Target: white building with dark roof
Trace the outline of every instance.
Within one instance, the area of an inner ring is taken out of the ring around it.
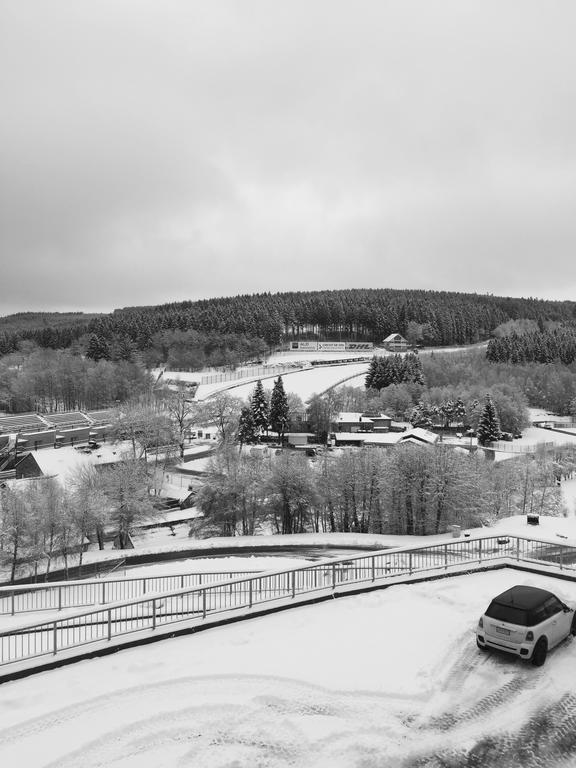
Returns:
[[[401,334],[397,333],[392,333],[382,341],[382,346],[389,351],[394,352],[406,352],[409,346],[408,342]]]

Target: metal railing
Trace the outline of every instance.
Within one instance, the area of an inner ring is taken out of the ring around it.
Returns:
[[[486,449],[503,452],[521,454],[532,454],[541,451],[551,450],[558,445],[556,442],[550,441],[528,444],[514,444],[513,442],[501,441],[494,441],[482,446]]]
[[[107,578],[112,572],[125,566],[127,558],[121,557],[88,562],[84,561],[82,565],[70,565],[65,570],[62,557],[56,557],[52,559],[53,566],[48,574],[43,570],[33,570],[30,563],[19,560],[16,578],[12,583],[7,579],[8,573],[4,570],[0,584],[0,591],[4,588],[26,588],[31,585],[44,586],[62,581],[70,581],[76,579],[98,579]]]
[[[567,417],[563,420],[546,420],[540,419],[533,422],[534,425],[545,429],[576,429],[576,420]]]
[[[229,580],[250,575],[255,571],[228,571],[186,573],[161,576],[125,577],[114,579],[85,580],[0,587],[0,615],[13,615],[26,612],[45,611],[58,611],[78,607],[94,606],[126,601],[152,593],[170,592],[188,587],[200,586],[206,583]],[[125,559],[120,562],[125,565]]]
[[[288,365],[248,367],[238,370],[222,373],[203,375],[200,380],[200,384],[204,385],[237,381],[246,378],[252,378],[276,376],[301,370],[304,366],[291,364]]]
[[[178,624],[189,628],[235,616],[247,615],[253,608],[295,605],[332,594],[405,581],[420,576],[471,571],[499,561],[503,564],[528,563],[542,570],[547,566],[555,566],[576,576],[576,546],[542,541],[526,537],[488,536],[472,539],[457,540],[429,546],[388,550],[345,558],[282,571],[261,573],[145,597],[0,633],[0,667],[99,643],[128,642],[127,637],[139,632],[141,637],[150,637],[151,632],[163,635],[176,630]]]

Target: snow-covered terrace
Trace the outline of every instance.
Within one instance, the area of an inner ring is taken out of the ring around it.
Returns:
[[[477,650],[474,637],[475,624],[493,596],[520,582],[550,589],[569,604],[576,604],[576,583],[506,570],[458,577],[430,583],[394,586],[377,592],[330,601],[129,650],[0,686],[0,760],[3,765],[75,767],[174,768],[190,765],[217,768],[284,768],[364,768],[382,766],[434,765],[568,768],[575,759],[573,730],[576,719],[576,643],[569,639],[550,654],[545,667],[539,670],[513,659]]]

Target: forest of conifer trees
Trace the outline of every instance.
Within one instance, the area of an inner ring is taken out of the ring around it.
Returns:
[[[385,289],[350,289],[309,292],[269,293],[175,303],[146,307],[131,307],[96,316],[70,315],[68,323],[64,316],[55,321],[38,316],[36,326],[30,314],[0,319],[0,355],[15,351],[22,340],[30,340],[42,347],[67,348],[86,335],[96,335],[104,344],[125,343],[142,352],[153,347],[159,332],[196,332],[204,355],[210,356],[216,349],[234,352],[241,346],[258,346],[257,340],[271,348],[291,339],[320,338],[330,340],[365,340],[377,343],[391,333],[399,332],[415,344],[430,345],[468,344],[488,339],[496,327],[511,320],[522,318],[539,322],[550,321],[574,325],[576,321],[576,303],[432,291]]]

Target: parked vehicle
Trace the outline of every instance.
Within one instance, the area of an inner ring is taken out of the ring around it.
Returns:
[[[536,666],[542,666],[545,662],[548,651],[560,643],[571,634],[576,636],[576,623],[575,610],[565,604],[551,592],[539,588],[520,585],[511,588],[494,598],[483,615],[479,620],[476,631],[477,646],[483,650],[492,648],[511,653],[531,661]]]

